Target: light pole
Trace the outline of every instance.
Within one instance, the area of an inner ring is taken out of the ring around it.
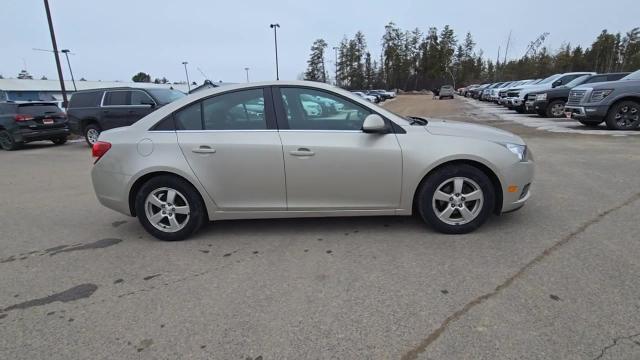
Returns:
[[[48,0],[44,0],[44,3],[48,22],[52,44],[54,54],[60,83],[64,106],[66,107],[68,103],[65,85],[64,86],[64,81],[60,62],[54,30],[50,10]]]
[[[70,50],[68,49],[64,49],[60,51],[63,53],[64,53],[67,61],[74,88],[74,92],[75,90],[77,93],[77,89],[71,66],[70,63],[68,55],[70,52]]]
[[[335,47],[334,45],[333,49],[335,53],[335,85],[338,86],[338,51],[339,47]]]
[[[182,64],[184,65],[186,77],[188,88],[188,92],[190,92],[190,83],[188,73],[187,66],[188,62],[187,61],[183,61]]]
[[[456,87],[455,86],[455,79],[453,74],[448,67],[446,70],[448,72],[452,79],[454,91],[455,91]]]
[[[244,69],[246,72],[246,82],[249,83],[249,72],[250,68],[249,67],[245,67]]]
[[[276,23],[274,24],[270,24],[270,29],[271,27],[274,31],[275,54],[276,68],[276,80],[279,80],[279,75],[278,56],[277,36],[277,28],[281,27],[280,26],[280,25]]]

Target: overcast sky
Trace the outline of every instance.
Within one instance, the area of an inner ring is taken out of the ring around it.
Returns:
[[[201,69],[210,79],[237,82],[245,81],[244,68],[249,66],[251,81],[275,79],[273,32],[269,27],[270,23],[280,23],[278,36],[281,79],[295,79],[305,68],[310,46],[315,39],[324,38],[332,48],[346,35],[350,37],[358,30],[363,31],[373,56],[378,59],[384,26],[391,20],[404,29],[452,26],[461,41],[468,30],[487,57],[496,58],[499,45],[504,50],[509,31],[513,30],[509,58],[521,57],[529,42],[545,31],[551,33],[546,44],[555,50],[564,42],[588,46],[602,29],[623,33],[639,24],[640,0],[584,0],[580,1],[540,0],[534,2],[458,0],[450,1],[386,0],[354,1],[342,0],[306,1],[199,1],[191,0],[169,1],[131,0],[50,0],[59,49],[70,48],[76,55],[70,57],[76,78],[84,77],[89,80],[115,80],[128,81],[139,71],[150,73],[152,77],[166,76],[171,82],[184,79],[183,61],[188,61],[190,77],[200,83],[204,79],[197,69]],[[43,2],[39,0],[2,0],[0,7],[0,32],[3,36],[0,54],[0,73],[5,77],[15,77],[24,66],[35,77],[57,78],[53,54],[31,50],[35,48],[52,49]],[[333,69],[333,56],[329,57],[328,69]],[[63,73],[68,77],[66,62]]]

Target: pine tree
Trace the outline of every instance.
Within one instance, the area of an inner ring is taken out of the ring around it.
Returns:
[[[316,39],[311,47],[311,52],[309,60],[307,61],[308,65],[307,69],[304,75],[305,80],[324,82],[326,82],[327,78],[325,68],[325,62],[324,58],[326,49],[329,45],[322,39]]]

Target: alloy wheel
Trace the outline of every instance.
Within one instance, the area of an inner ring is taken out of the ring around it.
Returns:
[[[176,232],[184,228],[190,220],[190,206],[185,196],[177,190],[167,187],[163,187],[150,192],[145,201],[145,213],[148,220],[155,228],[164,232]]]
[[[462,225],[470,222],[477,218],[482,209],[484,198],[483,192],[478,184],[474,181],[465,177],[454,177],[443,182],[437,187],[433,197],[432,206],[437,217],[443,222],[450,225]]]
[[[93,128],[92,128],[87,130],[86,135],[88,142],[93,145],[94,144],[98,141],[99,135],[99,131]]]
[[[627,105],[623,105],[618,111],[615,116],[615,120],[617,125],[621,128],[626,129],[632,129],[638,127],[640,124],[640,111],[637,106]]]
[[[551,109],[551,113],[553,117],[562,117],[564,114],[564,103],[557,103],[553,105]]]
[[[6,131],[0,131],[0,147],[2,147],[2,149],[8,150],[12,148],[13,144],[13,139],[12,139],[10,134]]]

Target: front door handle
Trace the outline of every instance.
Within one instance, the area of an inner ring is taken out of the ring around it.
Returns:
[[[192,149],[192,152],[197,153],[204,153],[202,154],[214,153],[217,151],[209,146],[203,145],[202,146],[195,148]]]
[[[297,156],[301,157],[312,156],[316,154],[308,148],[298,148],[298,150],[294,150],[289,152],[292,156]]]

